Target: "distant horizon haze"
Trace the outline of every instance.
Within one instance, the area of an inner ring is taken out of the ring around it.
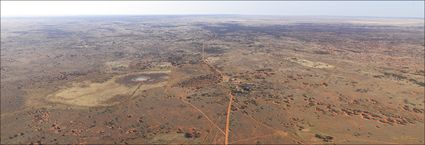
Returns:
[[[131,16],[138,15],[251,15],[290,16],[313,16],[336,17],[372,17],[395,18],[424,18],[424,1],[1,1],[1,17],[34,17],[57,16],[108,16],[127,15]]]

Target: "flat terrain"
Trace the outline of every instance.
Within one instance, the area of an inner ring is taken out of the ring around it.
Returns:
[[[248,144],[295,143],[313,144],[334,143],[359,144],[365,143],[374,144],[401,143],[424,144],[425,83],[424,56],[424,19],[411,19],[315,17],[292,17],[211,15],[207,16],[137,16],[1,18],[1,144],[27,144],[31,143],[52,144],[85,143],[125,144],[162,143]]]

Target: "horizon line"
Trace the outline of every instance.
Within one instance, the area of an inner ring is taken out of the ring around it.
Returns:
[[[1,15],[0,17],[3,18],[48,18],[69,17],[92,17],[113,16],[261,16],[282,17],[325,17],[332,18],[330,17],[337,18],[368,18],[379,18],[398,19],[424,19],[425,17],[413,17],[415,16],[409,17],[410,16],[402,17],[398,16],[394,17],[388,16],[364,16],[360,15],[356,16],[352,15],[348,15],[344,16],[340,15],[287,15],[259,14],[228,14],[212,13],[210,14],[89,14],[63,15],[7,15],[5,16]]]

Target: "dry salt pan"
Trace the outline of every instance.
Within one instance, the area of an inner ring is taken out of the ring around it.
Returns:
[[[140,82],[149,80],[149,77],[144,76],[140,76],[132,79],[131,80],[135,82]]]

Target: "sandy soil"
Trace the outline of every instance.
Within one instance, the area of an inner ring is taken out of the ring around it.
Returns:
[[[118,17],[14,18],[1,19],[1,144],[70,144],[74,143],[103,144],[170,144],[286,144],[424,144],[425,82],[424,58],[425,50],[423,19],[336,18],[231,16],[122,16]]]

